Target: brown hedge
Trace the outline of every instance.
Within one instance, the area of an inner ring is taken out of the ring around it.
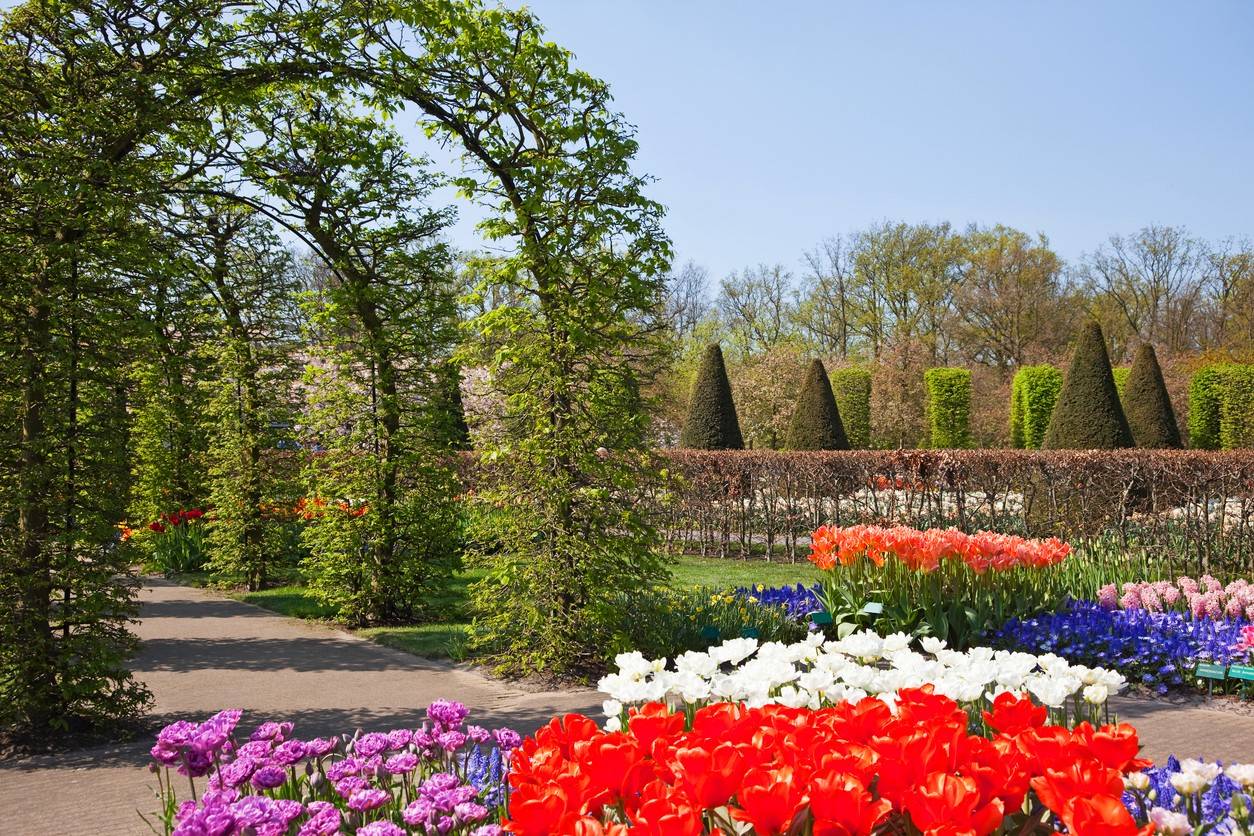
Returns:
[[[1102,535],[1147,550],[1191,571],[1210,569],[1232,573],[1254,571],[1254,451],[1130,450],[1106,451],[962,450],[828,451],[805,452],[668,450],[655,453],[657,481],[645,487],[636,500],[650,506],[655,525],[672,551],[723,557],[762,557],[805,560],[809,534],[817,525],[863,523],[944,526],[1062,537],[1075,542]],[[467,479],[483,479],[482,472],[471,466],[462,471]],[[1216,511],[1226,500],[1228,512],[1223,519]]]

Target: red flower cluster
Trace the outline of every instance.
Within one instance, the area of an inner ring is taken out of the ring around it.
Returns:
[[[1031,540],[1013,535],[985,532],[969,535],[955,529],[930,529],[923,531],[902,526],[890,527],[857,525],[845,528],[822,526],[812,534],[809,560],[821,569],[830,571],[835,565],[850,566],[864,557],[882,567],[888,557],[894,558],[915,571],[933,572],[944,560],[960,560],[977,573],[1021,567],[1041,568],[1059,563],[1070,554],[1070,545],[1058,539]]]
[[[546,834],[684,836],[743,833],[747,824],[757,836],[798,833],[832,836],[906,831],[906,822],[922,833],[937,836],[980,836],[998,831],[1029,799],[1036,822],[1045,823],[1051,815],[1074,836],[1146,836],[1153,828],[1140,828],[1121,802],[1124,773],[1144,768],[1135,731],[1129,725],[1067,728],[1044,725],[1046,712],[1026,699],[1003,693],[984,717],[995,733],[992,738],[968,735],[968,716],[954,701],[925,689],[902,691],[896,714],[875,697],[818,710],[716,704],[697,710],[691,722],[655,702],[631,714],[626,732],[606,732],[581,714],[553,720],[513,754],[510,781],[513,788],[504,830],[522,836]]]
[[[168,527],[177,527],[185,523],[199,519],[204,516],[204,510],[194,508],[192,509],[181,509],[171,513],[162,513],[157,521],[151,522],[147,528],[158,533],[164,533]]]

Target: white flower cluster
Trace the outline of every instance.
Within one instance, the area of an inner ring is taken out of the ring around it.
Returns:
[[[744,638],[729,640],[704,652],[684,652],[669,665],[667,659],[649,660],[637,652],[621,654],[615,658],[617,670],[601,679],[597,687],[609,697],[604,706],[611,728],[617,728],[625,706],[650,702],[666,702],[678,708],[728,701],[755,707],[770,703],[815,708],[874,695],[893,707],[898,690],[927,685],[973,710],[986,706],[1001,692],[1028,693],[1066,720],[1067,711],[1088,715],[1074,719],[1095,719],[1110,695],[1119,693],[1127,683],[1120,673],[1072,664],[1052,653],[1040,656],[981,647],[962,652],[949,649],[943,640],[923,638],[923,653],[910,649],[911,638],[900,633],[883,637],[865,630],[839,640],[826,641],[818,632],[793,645]]]
[[[1254,764],[1231,764],[1225,768],[1219,764],[1190,759],[1181,760],[1179,771],[1170,774],[1168,781],[1181,798],[1177,801],[1178,811],[1154,805],[1148,812],[1148,818],[1155,826],[1155,831],[1166,836],[1189,836],[1197,831],[1188,812],[1193,811],[1195,819],[1202,809],[1189,801],[1205,793],[1221,774],[1225,774],[1246,793],[1254,791]],[[1139,796],[1144,804],[1151,786],[1150,777],[1144,773],[1131,773],[1125,777],[1125,786]],[[1230,817],[1217,832],[1241,833],[1246,832]]]

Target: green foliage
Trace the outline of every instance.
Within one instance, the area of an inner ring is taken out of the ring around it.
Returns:
[[[1133,446],[1131,432],[1119,401],[1101,328],[1096,322],[1090,321],[1081,329],[1073,352],[1072,359],[1042,444],[1042,449],[1113,449]]]
[[[721,349],[718,344],[710,344],[704,356],[689,401],[688,414],[679,438],[679,447],[691,449],[742,449],[744,445],[730,383],[727,374]]]
[[[1121,405],[1125,405],[1125,395],[1127,383],[1130,377],[1131,367],[1112,367],[1111,371],[1117,392]]]
[[[1226,364],[1211,364],[1196,371],[1190,381],[1188,418],[1189,446],[1194,449],[1219,449],[1221,445],[1221,417],[1225,386],[1225,374]]]
[[[1052,365],[1020,366],[1013,379],[1011,393],[1010,422],[1011,446],[1016,448],[1039,449],[1046,431],[1063,382],[1063,373]]]
[[[728,639],[741,637],[747,630],[762,642],[794,643],[806,635],[806,626],[789,618],[784,607],[771,607],[760,605],[714,587],[700,587],[686,590],[655,589],[620,595],[609,599],[602,605],[604,622],[610,630],[601,643],[603,664],[610,662],[618,652],[639,651],[649,658],[673,657],[687,651],[701,651]]]
[[[1220,442],[1223,449],[1254,448],[1254,365],[1240,364],[1232,364],[1225,369],[1224,376],[1223,396],[1220,413]]]
[[[471,450],[471,439],[467,423],[461,391],[461,370],[457,363],[450,360],[437,368],[435,386],[429,413],[436,435],[436,442],[444,444],[449,449],[455,451]]]
[[[1178,449],[1183,446],[1176,417],[1170,400],[1154,348],[1151,343],[1142,343],[1137,352],[1121,397],[1130,429],[1136,446],[1146,448],[1169,448]]]
[[[971,447],[970,422],[972,379],[970,370],[957,368],[932,368],[925,371],[924,378],[927,394],[927,412],[930,428],[929,447],[942,449]]]
[[[828,377],[821,360],[815,358],[808,369],[792,416],[786,443],[787,448],[793,450],[830,450],[849,449],[849,445]]]
[[[856,449],[868,449],[871,445],[871,393],[872,377],[870,371],[864,368],[853,366],[845,366],[833,370],[829,376],[830,383],[850,448]]]

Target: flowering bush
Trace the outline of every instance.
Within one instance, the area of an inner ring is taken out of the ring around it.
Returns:
[[[638,652],[618,655],[615,671],[601,679],[597,687],[610,698],[605,705],[610,730],[620,729],[625,720],[624,707],[662,701],[691,713],[699,707],[716,702],[736,702],[752,707],[774,704],[815,709],[876,695],[891,705],[899,691],[927,686],[965,706],[975,723],[1001,691],[1028,692],[1046,707],[1052,721],[1063,725],[1106,720],[1108,695],[1120,693],[1126,680],[1112,671],[1069,664],[1065,659],[1053,655],[1037,656],[978,647],[964,653],[949,649],[941,639],[923,639],[924,654],[909,649],[910,639],[902,633],[884,637],[861,631],[838,641],[826,641],[816,632],[797,644],[759,643],[753,639],[732,639],[703,652],[687,652],[673,659],[648,659]]]
[[[507,800],[506,774],[510,755],[522,738],[510,729],[489,730],[465,723],[468,709],[458,702],[436,701],[427,708],[427,720],[421,728],[305,740],[293,737],[292,723],[265,722],[243,743],[234,735],[241,713],[237,710],[222,711],[200,724],[180,720],[162,729],[152,750],[151,770],[158,776],[164,831],[177,836],[229,835],[268,836],[291,833],[307,836],[347,833],[387,836],[409,833],[495,835]],[[192,798],[178,802],[172,768],[187,779]],[[197,794],[196,779],[205,779],[203,790]]]
[[[1153,831],[1140,825],[1121,801],[1125,774],[1144,768],[1135,730],[1126,725],[1066,729],[1045,724],[1045,710],[1005,693],[984,716],[991,737],[969,734],[967,716],[954,701],[921,688],[901,692],[893,710],[876,698],[815,710],[773,705],[754,708],[719,702],[689,714],[672,712],[655,702],[631,712],[624,731],[603,731],[581,714],[554,720],[522,744],[509,777],[513,790],[505,829],[520,836],[641,833],[692,836],[699,834],[869,834],[873,832],[954,834],[1031,833],[1049,824],[1064,824],[1072,836],[1131,836]]]
[[[1174,756],[1169,758],[1165,766],[1155,766],[1127,776],[1124,800],[1129,809],[1137,812],[1139,817],[1154,822],[1157,832],[1166,836],[1188,836],[1194,833],[1245,834],[1250,832],[1250,821],[1254,816],[1254,764],[1233,764],[1225,768],[1220,763],[1207,763],[1194,760],[1179,761]]]
[[[1195,619],[1177,612],[1154,613],[1143,610],[1110,610],[1097,603],[1073,602],[1059,612],[1012,619],[990,638],[995,645],[1033,653],[1056,653],[1081,664],[1106,666],[1119,671],[1132,680],[1153,688],[1162,693],[1189,680],[1198,662],[1213,662],[1226,665],[1244,658],[1237,646],[1247,625],[1243,620]]]
[[[908,528],[860,525],[843,528],[822,526],[813,533],[810,561],[827,573],[822,583],[822,600],[836,623],[865,625],[865,604],[873,601],[884,607],[875,617],[880,632],[900,631],[943,638],[960,647],[969,644],[987,628],[1004,622],[1007,618],[1050,605],[1060,594],[1038,571],[1062,563],[1070,554],[1070,545],[1057,539],[1029,540],[1017,536],[985,532],[969,535],[955,529],[931,529],[924,531]]]
[[[1177,611],[1190,614],[1195,618],[1243,618],[1254,621],[1254,585],[1243,579],[1224,585],[1210,575],[1203,575],[1198,581],[1183,575],[1174,583],[1165,580],[1123,583],[1119,588],[1113,582],[1099,589],[1098,601],[1105,609],[1144,610],[1151,612]]]

